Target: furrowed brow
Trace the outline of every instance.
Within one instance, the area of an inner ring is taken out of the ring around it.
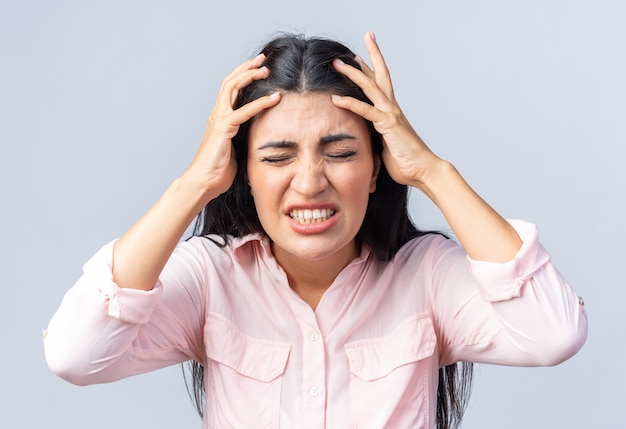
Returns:
[[[351,140],[356,139],[356,137],[348,134],[342,133],[338,133],[340,134],[335,134],[322,137],[320,140],[320,144],[324,145],[327,144],[339,141],[346,140]]]
[[[291,149],[296,147],[297,146],[295,142],[287,141],[276,141],[274,142],[269,142],[264,144],[257,149],[257,150],[272,149]]]
[[[285,140],[277,141],[268,142],[256,149],[259,151],[267,149],[292,149],[297,147],[297,143],[290,141]],[[348,140],[353,140],[357,137],[348,134],[342,133],[325,136],[320,139],[320,144],[324,145],[339,141]]]

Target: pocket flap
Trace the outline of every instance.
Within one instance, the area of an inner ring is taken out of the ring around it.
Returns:
[[[426,313],[414,316],[403,322],[386,335],[382,337],[356,341],[345,344],[344,348],[348,359],[350,370],[356,377],[366,381],[372,381],[383,377],[391,373],[397,368],[410,363],[416,362],[432,355],[436,345],[436,337],[430,316]]]
[[[270,382],[284,373],[291,348],[290,344],[261,339],[249,336],[240,331],[234,324],[220,315],[212,313],[208,315],[205,327],[205,340],[207,357],[229,367],[241,375],[265,382]]]

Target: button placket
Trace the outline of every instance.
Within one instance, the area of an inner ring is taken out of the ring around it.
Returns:
[[[317,323],[317,321],[314,317],[306,321],[302,320],[300,326],[302,334],[302,349],[303,357],[302,366],[303,377],[302,392],[304,396],[303,412],[304,412],[306,424],[302,429],[312,429],[324,426],[325,412],[325,396],[326,370],[325,366],[326,354],[324,339]]]

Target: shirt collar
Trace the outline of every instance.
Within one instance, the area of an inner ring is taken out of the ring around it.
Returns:
[[[258,243],[263,250],[265,257],[274,259],[271,249],[270,239],[265,234],[258,232],[256,232],[232,239],[231,245],[232,245],[234,255],[237,257],[237,254],[245,248],[248,243]],[[361,250],[360,255],[349,263],[348,266],[357,265],[366,261],[372,252],[370,246],[364,243],[361,246]]]
[[[265,257],[273,257],[272,255],[269,238],[265,234],[258,232],[253,233],[249,234],[239,237],[232,238],[231,244],[234,254],[237,258],[237,254],[243,251],[248,247],[247,244],[249,243],[253,244],[258,243],[264,251]]]

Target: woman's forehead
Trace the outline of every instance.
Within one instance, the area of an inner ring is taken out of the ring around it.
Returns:
[[[268,133],[273,135],[288,134],[298,135],[304,133],[308,134],[312,133],[322,135],[326,133],[335,133],[340,131],[367,132],[367,127],[363,118],[347,110],[335,106],[331,100],[331,94],[317,92],[313,93],[287,93],[283,94],[280,102],[275,106],[263,112],[253,123],[250,130],[250,138],[254,138],[259,134],[267,135]]]

